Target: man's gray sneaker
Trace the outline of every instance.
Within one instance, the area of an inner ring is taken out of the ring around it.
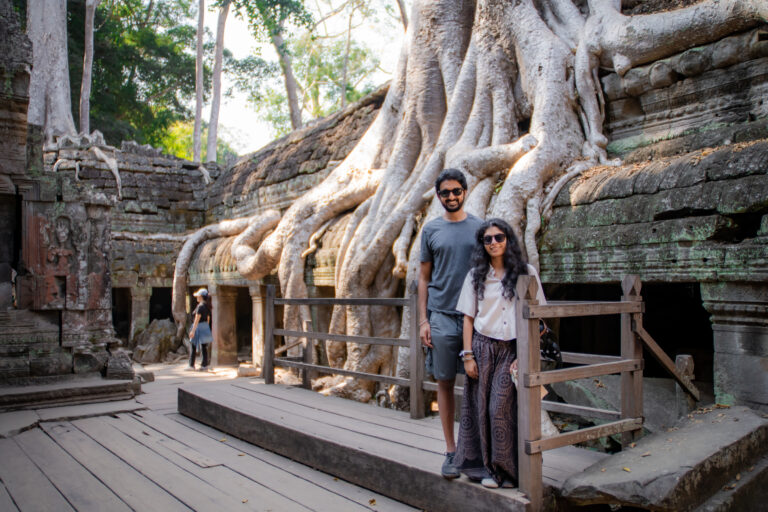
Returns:
[[[460,476],[459,470],[455,467],[454,462],[455,452],[446,453],[445,459],[442,465],[441,472],[442,476],[447,479],[454,479]]]

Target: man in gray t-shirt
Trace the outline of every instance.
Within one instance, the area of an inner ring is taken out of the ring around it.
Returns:
[[[422,342],[428,349],[426,365],[428,370],[438,382],[438,405],[446,446],[446,457],[442,469],[442,475],[446,478],[456,478],[460,474],[453,464],[453,457],[455,453],[454,426],[455,403],[453,390],[457,371],[464,373],[459,355],[462,345],[463,315],[455,309],[463,282],[468,271],[476,233],[484,221],[463,211],[467,187],[465,176],[457,169],[445,169],[436,180],[437,196],[445,210],[444,215],[427,223],[422,232],[420,262],[421,260],[418,290],[419,294],[420,336]]]

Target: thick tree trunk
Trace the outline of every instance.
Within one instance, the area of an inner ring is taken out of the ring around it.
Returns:
[[[344,61],[342,74],[341,95],[341,107],[342,109],[346,107],[346,92],[348,81],[348,74],[349,56],[351,44],[352,19],[353,13],[350,13],[348,19],[347,39],[346,41]]]
[[[94,20],[96,10],[101,0],[86,0],[85,9],[85,20],[84,53],[79,110],[80,122],[79,126],[82,133],[90,133],[90,126],[89,122],[90,110],[90,99],[92,84],[92,73],[94,50]]]
[[[278,54],[281,67],[283,74],[285,87],[288,100],[292,129],[297,129],[302,126],[301,111],[298,99],[297,88],[297,84],[292,67],[292,58],[287,48],[286,43],[280,32],[274,32],[271,38],[274,48]]]
[[[196,45],[196,73],[195,88],[196,92],[195,113],[193,135],[193,160],[198,163],[201,162],[201,145],[203,96],[204,78],[204,63],[203,59],[204,53],[203,45],[204,35],[204,24],[205,0],[199,0],[198,11],[198,21]]]
[[[211,100],[211,109],[207,141],[206,161],[211,162],[217,162],[217,146],[218,128],[221,94],[221,82],[225,26],[231,2],[227,1],[220,7],[217,25],[213,74],[213,92]]]
[[[396,4],[397,4],[400,16],[401,22],[406,32],[408,28],[408,21],[407,10],[405,5],[404,0],[396,0]]]
[[[29,0],[27,7],[27,32],[33,46],[33,65],[30,79],[28,117],[28,123],[43,126],[45,137],[49,141],[57,136],[76,133],[71,107],[70,85],[67,55],[67,21],[66,0]]]

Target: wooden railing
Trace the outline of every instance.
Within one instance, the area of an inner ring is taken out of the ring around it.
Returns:
[[[542,472],[542,452],[610,435],[621,434],[622,445],[627,445],[640,436],[643,425],[643,393],[642,389],[643,351],[644,346],[689,396],[698,402],[700,394],[687,375],[682,373],[642,326],[644,304],[640,295],[641,283],[637,276],[628,276],[622,282],[623,294],[619,302],[553,302],[538,304],[536,300],[537,284],[532,276],[520,276],[516,288],[518,303],[516,311],[518,367],[518,423],[519,487],[530,499],[530,511],[541,510],[543,495]],[[424,354],[419,337],[416,287],[414,282],[406,299],[351,298],[347,299],[277,299],[274,285],[267,288],[263,374],[266,384],[274,383],[274,366],[290,367],[304,370],[304,383],[308,383],[308,372],[344,375],[362,379],[410,387],[410,413],[412,418],[423,418],[425,414],[424,390],[436,391],[437,383],[425,381]],[[409,308],[409,338],[390,338],[355,336],[279,329],[275,328],[274,305],[308,305],[388,306]],[[539,320],[568,317],[611,315],[621,315],[620,328],[620,356],[562,352],[563,362],[580,366],[544,371],[540,368]],[[410,378],[373,374],[312,364],[309,339],[358,343],[391,345],[410,348]],[[542,400],[541,386],[554,383],[620,373],[620,410],[616,411],[547,401]],[[570,414],[609,421],[601,425],[543,438],[541,432],[541,408],[547,411]],[[278,349],[278,353],[298,344],[304,347],[302,361],[284,357],[275,357],[274,337],[279,335],[300,338],[296,342]]]
[[[695,400],[699,400],[699,393],[688,377],[679,372],[671,360],[643,328],[642,323],[644,304],[640,295],[641,283],[637,276],[628,276],[622,282],[623,297],[617,302],[552,302],[542,306],[536,302],[537,283],[533,277],[521,276],[518,281],[516,291],[519,303],[516,313],[519,385],[518,390],[518,423],[519,487],[530,499],[530,511],[541,510],[543,495],[542,472],[542,452],[610,435],[621,434],[622,446],[629,444],[641,434],[643,423],[643,398],[642,381],[644,345],[662,365]],[[620,357],[586,354],[563,354],[564,361],[584,365],[543,372],[540,367],[539,319],[621,314],[620,329]],[[544,403],[547,410],[611,420],[604,424],[544,438],[541,434],[542,385],[620,372],[620,411],[587,408],[564,404]]]
[[[417,295],[413,291],[407,299],[391,298],[353,298],[343,299],[321,298],[293,299],[276,298],[276,290],[274,285],[267,286],[265,325],[265,344],[262,376],[267,384],[274,383],[274,366],[303,369],[303,381],[307,386],[310,373],[323,373],[347,376],[394,385],[410,386],[413,380],[400,377],[368,373],[314,364],[312,360],[312,352],[310,340],[325,340],[341,342],[409,347],[418,346],[419,340],[417,311]],[[395,338],[356,336],[307,331],[296,331],[276,328],[274,311],[276,305],[304,305],[379,306],[406,307],[410,309],[409,338]],[[289,357],[275,357],[280,353],[302,345],[302,362]],[[275,336],[293,337],[299,340],[275,350]],[[414,415],[414,401],[411,401],[411,414]],[[421,418],[424,414],[422,396],[421,401]]]

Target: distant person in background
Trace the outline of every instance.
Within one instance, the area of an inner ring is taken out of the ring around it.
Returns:
[[[538,283],[537,299],[541,305],[547,303],[536,269],[524,261],[519,244],[509,224],[501,219],[489,219],[477,230],[470,270],[464,281],[456,308],[464,314],[462,359],[467,378],[464,388],[457,452],[454,460],[458,469],[472,479],[489,488],[512,487],[518,483],[517,410],[517,390],[510,374],[517,369],[516,325],[515,309],[518,305],[515,290],[519,275],[532,275]]]
[[[199,347],[202,353],[202,364],[200,371],[210,371],[209,353],[210,345],[213,341],[210,323],[212,307],[210,303],[210,298],[207,289],[202,288],[193,294],[196,297],[198,304],[193,312],[194,322],[189,334],[191,344],[189,365],[186,369],[191,372],[195,370],[196,349]]]

